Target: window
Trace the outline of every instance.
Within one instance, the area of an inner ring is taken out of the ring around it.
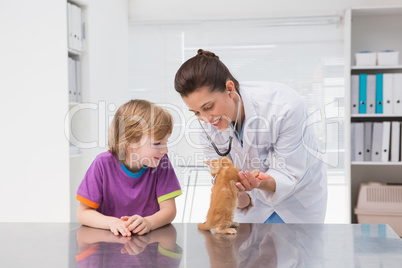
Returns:
[[[173,86],[175,73],[182,63],[189,58],[194,56],[199,48],[212,51],[226,64],[238,81],[261,80],[277,81],[289,85],[301,94],[311,116],[311,125],[315,130],[327,164],[329,174],[343,179],[343,161],[344,77],[343,29],[339,24],[339,17],[313,17],[311,18],[274,19],[223,21],[198,21],[159,23],[134,23],[130,25],[129,48],[129,86],[134,98],[144,98],[160,104],[167,103],[174,104],[181,109],[185,118],[191,116]],[[171,151],[180,148],[188,148],[184,141],[174,145]],[[180,136],[179,132],[183,125],[179,123],[180,127],[176,127],[171,140]],[[187,150],[179,150],[191,157],[192,152]],[[177,113],[173,112],[176,117],[176,122],[182,122]]]

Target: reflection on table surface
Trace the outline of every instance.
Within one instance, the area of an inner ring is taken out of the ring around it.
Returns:
[[[76,231],[77,246],[75,259],[78,267],[165,267],[179,267],[182,255],[182,249],[176,243],[177,234],[174,225],[168,225],[142,236],[134,235],[130,237],[116,236],[109,231],[82,226]]]
[[[195,223],[174,223],[153,231],[143,236],[134,235],[130,238],[113,235],[110,231],[86,227],[76,223],[0,223],[0,267],[192,267],[337,267],[402,267],[402,241],[388,225],[376,224],[371,225],[363,224],[240,224],[236,235],[225,235],[199,231]]]
[[[402,267],[402,240],[386,225],[331,225],[309,224],[240,224],[237,235],[215,234],[211,232],[197,230],[196,224],[171,224],[142,236],[135,236],[128,238],[114,236],[111,232],[82,226],[76,230],[77,244],[76,261],[78,267],[90,267],[99,265],[120,267],[124,266],[159,267],[304,267]]]

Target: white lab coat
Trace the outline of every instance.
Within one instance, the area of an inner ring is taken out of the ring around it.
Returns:
[[[263,223],[275,211],[287,223],[323,223],[325,217],[327,197],[327,182],[325,165],[321,158],[311,127],[306,124],[307,116],[306,109],[300,96],[292,89],[284,84],[271,82],[249,82],[240,84],[240,94],[244,103],[245,113],[243,136],[243,148],[234,135],[232,149],[228,156],[241,171],[257,169],[268,174],[276,180],[276,193],[255,189],[249,192],[254,206],[246,212],[236,208],[235,222]],[[211,124],[202,124],[222,153],[227,149],[229,136],[232,132],[231,128],[220,132]],[[200,141],[204,146],[204,155],[207,161],[220,158],[215,151],[202,131],[200,135]]]
[[[323,225],[319,224],[253,224],[250,226],[240,226],[240,233],[242,228],[248,227],[252,230],[250,234],[246,236],[247,238],[240,246],[237,253],[238,267],[322,267],[325,258],[324,249],[324,239],[323,235],[324,231]]]

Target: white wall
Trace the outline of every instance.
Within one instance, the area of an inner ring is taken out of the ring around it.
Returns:
[[[83,124],[84,128],[79,131],[86,137],[85,143],[94,141],[98,144],[96,148],[88,149],[84,149],[81,157],[70,159],[71,166],[70,170],[71,174],[71,221],[76,221],[76,210],[79,203],[75,198],[77,189],[89,166],[97,154],[107,150],[107,134],[109,124],[115,111],[109,109],[109,104],[117,108],[122,104],[133,97],[129,95],[128,86],[128,25],[127,4],[127,0],[106,0],[98,1],[96,0],[88,1],[81,0],[86,7],[87,13],[87,48],[84,57],[84,65],[87,70],[83,70],[85,76],[83,80],[84,87],[83,92],[83,102],[93,104],[97,107],[94,111],[89,109],[83,112],[83,116],[89,119],[90,124]]]
[[[32,1],[28,0],[8,1],[0,0],[0,31],[1,35],[0,50],[0,87],[2,95],[0,101],[1,130],[0,135],[1,146],[0,175],[0,221],[69,221],[69,196],[68,143],[64,136],[64,117],[68,109],[67,72],[67,64],[66,5],[65,1],[43,0]]]
[[[128,0],[129,4],[129,19],[133,21],[195,20],[216,19],[240,19],[290,17],[327,15],[339,15],[341,11],[349,7],[364,6],[374,6],[401,5],[401,0],[384,0],[380,1],[376,0],[306,0],[302,1],[296,0],[285,0],[281,1],[273,0],[251,0],[247,1],[241,0],[206,0],[202,1],[194,0],[172,0],[168,1],[162,0]]]
[[[105,102],[106,108],[106,117],[115,114],[109,111],[108,106],[113,103],[117,108],[129,99],[130,95],[128,89],[128,27],[127,0],[101,0],[103,1],[92,0],[88,6],[88,40],[89,67],[90,71],[89,76],[89,100],[94,103]],[[98,131],[107,132],[108,126],[108,122],[103,122],[106,128],[99,129],[96,121],[92,126],[93,139],[99,139]],[[103,145],[106,144],[104,140],[99,140],[101,146],[98,151],[106,149]]]

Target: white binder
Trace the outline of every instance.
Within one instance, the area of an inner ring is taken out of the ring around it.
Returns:
[[[368,74],[367,77],[367,83],[366,92],[367,96],[366,103],[366,113],[369,114],[375,114],[376,102],[376,75],[374,74]]]
[[[402,115],[402,73],[393,73],[393,97],[394,101],[393,106],[393,114],[396,115]]]
[[[73,23],[74,43],[74,49],[80,51],[82,51],[82,17],[81,8],[75,5],[72,5],[73,15]]]
[[[68,46],[71,50],[72,49],[74,48],[74,44],[73,23],[73,15],[72,4],[68,3],[67,4],[67,10],[68,28]]]
[[[393,95],[393,74],[391,73],[384,73],[383,76],[383,114],[386,115],[392,115],[393,113],[393,104],[394,100]]]
[[[384,121],[383,124],[382,146],[381,161],[384,162],[388,162],[390,158],[390,136],[391,126],[391,122],[387,121]]]
[[[352,128],[353,132],[351,133],[352,137],[351,141],[354,146],[352,153],[352,161],[364,161],[364,123],[362,122],[353,122],[352,124]]]
[[[74,94],[76,90],[76,86],[75,73],[76,72],[75,67],[75,62],[72,58],[68,57],[68,73],[69,81],[68,85],[69,93],[69,102],[75,102],[75,96]]]
[[[81,61],[76,59],[75,64],[76,70],[75,68],[76,74],[76,100],[77,102],[81,102],[82,101],[81,94]]]
[[[401,125],[400,122],[396,121],[393,121],[391,125],[391,155],[390,160],[393,162],[398,162],[400,158],[400,138],[401,140],[400,133],[400,129]]]
[[[359,75],[351,75],[351,114],[358,114],[359,112]]]
[[[371,122],[364,122],[364,161],[371,161],[371,155],[372,137],[372,127],[373,123]]]
[[[372,143],[372,154],[371,161],[378,162],[382,161],[381,160],[381,156],[382,142],[383,128],[382,130],[383,123],[381,122],[373,122],[373,126]]]
[[[402,162],[402,135],[400,135],[400,158]],[[401,124],[400,134],[402,134],[402,121],[401,123],[400,126]]]
[[[355,125],[352,121],[351,126],[351,161],[356,161],[355,158]]]

